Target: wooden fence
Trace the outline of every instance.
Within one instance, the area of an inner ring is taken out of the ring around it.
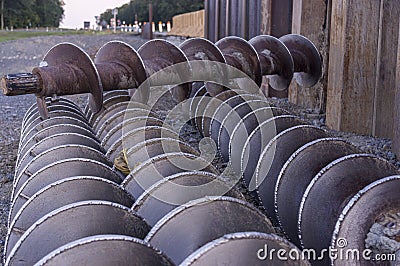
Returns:
[[[178,15],[173,17],[173,23],[171,32],[168,34],[180,36],[195,37],[204,37],[204,10],[199,10],[201,11],[192,12]]]

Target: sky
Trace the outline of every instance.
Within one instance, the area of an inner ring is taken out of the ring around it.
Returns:
[[[83,21],[90,21],[91,28],[95,23],[95,16],[99,15],[105,11],[110,8],[118,7],[129,2],[129,0],[68,0],[64,0],[65,4],[64,8],[65,12],[63,21],[61,23],[60,27],[73,29],[78,28],[83,28]]]

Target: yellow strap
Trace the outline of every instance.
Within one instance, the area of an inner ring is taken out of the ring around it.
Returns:
[[[122,172],[124,175],[128,175],[129,174],[131,170],[128,165],[127,160],[128,162],[127,158],[126,149],[123,149],[121,153],[115,158],[114,163],[115,168]]]

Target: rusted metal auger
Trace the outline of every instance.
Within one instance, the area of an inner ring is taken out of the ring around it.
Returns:
[[[151,74],[174,64],[189,62],[180,49],[171,43],[161,40],[154,40],[143,45],[138,52],[126,43],[115,41],[106,43],[97,53],[94,61],[81,49],[72,43],[62,43],[51,48],[45,56],[39,67],[34,68],[33,73],[13,74],[7,75],[2,78],[1,85],[4,94],[10,96],[26,94],[37,94],[38,107],[42,117],[47,118],[49,115],[44,98],[49,97],[89,93],[89,108],[94,113],[101,111],[103,100],[103,91],[120,90],[127,90],[137,88],[144,83]],[[189,96],[190,84],[186,84],[171,90],[177,100],[181,101]],[[190,76],[190,65],[181,66],[180,75]],[[143,88],[139,94],[145,94],[136,98],[146,101],[146,88]],[[161,84],[150,84],[159,85],[169,84],[164,79]]]
[[[39,67],[34,68],[31,74],[24,74],[8,75],[4,77],[1,82],[3,92],[5,95],[12,96],[33,93],[37,95],[37,102],[39,110],[41,116],[45,118],[49,116],[46,104],[44,98],[48,97],[86,93],[90,93],[89,101],[92,112],[97,112],[101,109],[102,103],[103,88],[99,74],[93,62],[87,54],[81,49],[75,45],[70,43],[62,43],[55,46],[48,51]]]
[[[100,264],[107,265],[140,265],[145,264],[150,265],[171,266],[175,265],[162,252],[156,249],[149,244],[140,239],[123,235],[111,235],[99,235],[85,238],[72,242],[57,249],[46,256],[36,264],[41,265],[54,266],[63,264],[82,265]]]
[[[269,84],[276,90],[283,90],[288,88],[293,77],[300,86],[306,88],[314,86],[319,80],[322,74],[322,60],[318,50],[312,42],[303,36],[295,34],[288,34],[278,39],[272,36],[266,35],[257,36],[250,40],[249,43],[254,46],[259,56],[262,70],[262,74],[269,78]]]
[[[279,39],[287,48],[290,52],[293,59],[294,67],[294,77],[297,83],[302,87],[306,88],[314,86],[318,82],[322,75],[322,61],[321,56],[318,50],[312,42],[304,36],[296,34],[289,34],[281,37]]]
[[[119,204],[105,201],[81,201],[81,202],[70,204],[55,210],[44,216],[33,224],[23,235],[17,242],[7,258],[6,265],[11,265],[21,260],[31,265],[37,262],[53,250],[71,242],[82,238],[95,235],[112,234],[126,235],[143,239],[150,228],[144,220],[134,212],[128,208]],[[112,215],[103,215],[106,213],[112,213]],[[79,219],[74,219],[74,217],[79,217]],[[34,249],[31,247],[35,245]]]
[[[345,141],[337,138],[322,138],[308,143],[296,150],[285,163],[281,170],[277,179],[274,191],[274,201],[276,217],[281,228],[289,239],[300,248],[301,244],[298,238],[297,227],[298,212],[300,207],[302,197],[309,183],[320,170],[334,160],[347,155],[358,153],[360,152],[356,147]]]
[[[269,85],[276,90],[283,90],[288,88],[290,84],[293,77],[294,69],[294,65],[292,56],[289,51],[287,47],[278,39],[272,36],[268,35],[260,35],[251,39],[249,42],[256,50],[259,56],[263,76],[268,76],[269,80]]]
[[[227,69],[224,65],[226,61],[224,56],[218,47],[213,43],[208,40],[201,38],[193,38],[185,41],[179,46],[188,58],[189,62],[196,61],[196,62],[203,61],[216,62],[221,64],[209,64],[207,63],[203,64],[204,70],[202,71],[198,71],[193,73],[193,79],[199,78],[200,82],[194,83],[192,89],[191,96],[193,97],[197,91],[204,84],[207,91],[210,95],[214,96],[226,89],[220,83],[226,83],[227,77]],[[219,84],[216,84],[210,81],[215,80],[219,81]],[[205,81],[207,82],[202,82],[200,81]]]
[[[332,162],[322,169],[310,182],[302,198],[298,216],[298,234],[303,248],[312,248],[319,252],[330,245],[336,222],[340,219],[340,215],[349,199],[356,195],[361,189],[378,180],[385,177],[398,174],[398,172],[394,165],[383,159],[373,155],[365,154],[352,154],[340,158]],[[329,258],[324,258],[325,260],[319,263],[329,262]],[[321,217],[316,220],[315,217]],[[325,205],[329,202],[329,206]]]
[[[377,246],[382,245],[383,241],[377,241],[377,239],[372,239],[367,243],[372,228],[378,223],[382,223],[382,217],[384,221],[386,216],[395,216],[399,217],[400,203],[400,195],[398,192],[400,188],[400,175],[395,175],[382,178],[366,186],[360,190],[351,198],[343,209],[335,225],[331,241],[331,248],[342,248],[345,252],[351,250],[357,250],[362,251],[366,247],[372,250],[371,244],[373,243]],[[381,240],[385,238],[388,245],[393,244],[395,237],[398,237],[398,220],[384,223],[386,234],[379,236]],[[374,265],[373,257],[377,254],[371,253],[366,256],[352,257],[345,262],[355,265]],[[393,254],[387,253],[384,255],[396,255],[395,260],[390,260],[395,266],[399,259],[398,255],[399,251]],[[331,259],[332,265],[343,265],[343,261]],[[361,223],[354,223],[355,220],[364,221]]]
[[[190,111],[196,125],[202,135],[214,139],[225,162],[231,159],[234,170],[244,171],[247,185],[251,185],[254,171],[256,187],[269,216],[276,222],[273,190],[278,184],[279,171],[289,156],[299,147],[318,138],[326,137],[325,131],[304,124],[301,120],[281,109],[269,106],[268,100],[258,91],[263,75],[268,75],[272,86],[278,89],[286,88],[293,76],[299,76],[302,85],[309,85],[316,80],[318,64],[312,45],[294,34],[281,40],[268,36],[260,36],[248,42],[238,37],[227,37],[214,44],[202,38],[187,40],[178,47],[167,41],[155,40],[146,43],[137,50],[122,42],[107,42],[97,53],[93,62],[79,47],[66,43],[53,47],[46,56],[43,63],[30,74],[5,77],[2,82],[3,91],[9,95],[36,93],[39,98],[37,107],[31,107],[24,118],[12,197],[5,257],[7,266],[23,261],[32,264],[51,265],[73,261],[77,263],[117,260],[123,263],[130,263],[129,257],[141,258],[141,263],[170,265],[174,263],[214,262],[238,256],[227,249],[238,249],[248,242],[255,249],[253,254],[245,256],[246,263],[266,263],[257,257],[257,251],[267,243],[272,247],[298,250],[291,244],[276,235],[269,218],[244,200],[244,196],[233,187],[237,180],[219,173],[207,158],[180,139],[178,130],[166,123],[152,105],[150,86],[168,88],[174,99],[179,102],[193,96],[198,99],[190,101]],[[91,92],[89,103],[83,112],[73,102],[56,96]],[[219,77],[224,82],[231,79],[233,90],[216,81]],[[207,69],[194,75],[193,68],[202,65]],[[274,147],[279,147],[276,159],[271,160]],[[111,246],[119,248],[115,253],[106,252]],[[290,262],[308,265],[304,260]],[[193,227],[194,222],[201,222],[203,226]],[[215,79],[206,80],[211,71]],[[161,70],[165,72],[161,76],[153,75]],[[269,161],[275,164],[267,171]],[[174,245],[170,244],[172,238],[178,239]],[[147,235],[146,242],[138,239]]]
[[[245,40],[239,37],[234,36],[231,36],[220,39],[215,45],[220,49],[226,60],[227,64],[241,71],[249,76],[257,85],[259,87],[261,86],[262,80],[261,64],[256,50]]]
[[[188,59],[181,49],[168,41],[158,39],[149,41],[142,45],[138,50],[146,68],[147,76],[150,78],[149,83],[150,86],[159,86],[175,84],[179,84],[171,89],[172,96],[176,101],[180,102],[188,98],[190,94],[191,84],[189,83],[181,83],[186,80],[190,80],[192,74],[191,73],[190,65]],[[139,98],[146,103],[149,91],[144,90]],[[163,70],[163,75],[157,75],[152,79],[152,75],[160,71]],[[169,67],[174,66],[173,69]]]
[[[208,197],[195,200],[176,208],[161,219],[151,230],[146,237],[145,240],[155,247],[163,251],[174,263],[179,264],[199,247],[211,241],[230,233],[253,231],[268,233],[273,233],[275,232],[268,218],[257,209],[244,201],[228,197]],[[170,244],[171,238],[176,239],[174,246]],[[193,226],[193,223],[198,223],[201,222],[202,226]]]
[[[285,262],[285,265],[311,265],[306,259],[301,257],[301,250],[288,241],[283,238],[273,234],[269,234],[258,232],[239,232],[237,233],[227,234],[222,237],[208,243],[199,248],[184,260],[181,265],[222,265],[228,263],[234,263],[238,261],[242,264],[251,265],[264,265],[268,264],[273,265],[279,265]],[[287,254],[280,258],[271,254],[271,250],[280,250],[279,252]],[[291,254],[293,259],[290,259],[288,254]]]

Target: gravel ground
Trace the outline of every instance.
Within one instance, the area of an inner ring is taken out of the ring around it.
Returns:
[[[111,40],[120,40],[128,43],[137,49],[144,41],[140,38],[127,35],[74,35],[72,36],[61,36],[39,37],[0,43],[0,74],[1,76],[7,73],[30,72],[33,67],[37,66],[44,55],[52,46],[58,43],[67,41],[76,44],[88,52],[89,55],[93,57],[97,50],[105,43]],[[7,227],[7,217],[8,213],[14,168],[18,146],[20,129],[23,117],[27,108],[35,102],[34,96],[6,97],[0,94],[0,211],[0,251],[2,255]],[[381,139],[341,132],[329,131],[335,136],[344,138],[356,145],[366,152],[376,154],[385,158],[397,165],[400,169],[400,164],[396,159],[391,150],[391,141],[386,139]],[[324,124],[325,117],[310,110],[298,107],[289,103],[286,99],[271,99],[276,106],[284,108],[301,117],[311,124],[317,125],[326,128]],[[200,136],[190,125],[182,130],[186,131],[184,139],[195,146]],[[83,97],[73,97],[83,106]],[[164,106],[168,109],[174,107],[170,102]],[[180,39],[171,39],[172,42],[178,43]]]

